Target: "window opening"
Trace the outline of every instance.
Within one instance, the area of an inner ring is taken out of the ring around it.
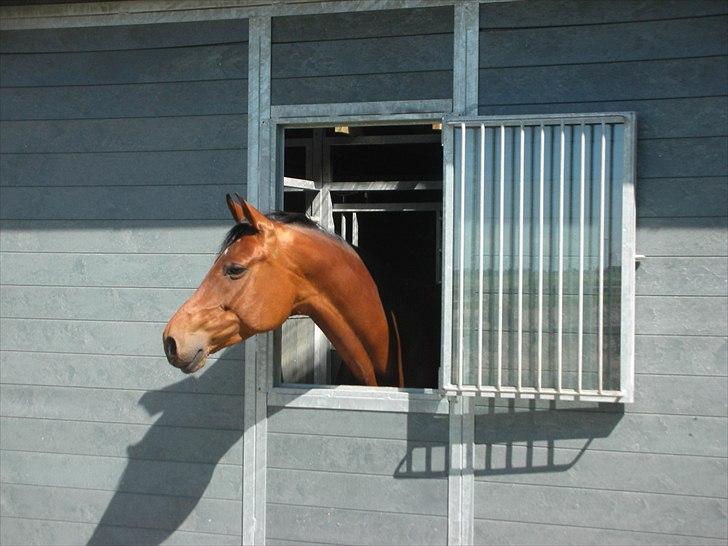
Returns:
[[[356,247],[376,282],[386,310],[392,310],[396,316],[402,345],[405,388],[437,388],[441,349],[441,261],[442,159],[441,130],[432,124],[416,125],[360,126],[284,130],[284,211],[303,212]],[[331,385],[352,383],[337,353],[308,317],[291,317],[281,328],[279,382],[283,384],[306,384]]]

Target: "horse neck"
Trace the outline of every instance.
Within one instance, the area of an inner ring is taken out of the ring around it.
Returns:
[[[377,287],[367,269],[355,251],[343,242],[323,233],[316,232],[310,229],[295,229],[301,239],[289,246],[299,269],[307,282],[294,311],[311,317],[332,343],[352,373],[366,385],[397,385],[397,374],[390,362],[395,363],[389,354],[389,328]]]

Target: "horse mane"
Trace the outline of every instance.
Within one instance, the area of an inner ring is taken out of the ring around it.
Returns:
[[[321,233],[334,238],[338,239],[346,244],[345,241],[336,235],[327,231],[316,222],[303,213],[280,211],[272,211],[264,216],[270,219],[283,224],[292,224],[319,231]],[[243,236],[252,235],[258,232],[252,225],[245,223],[237,223],[227,233],[220,247],[218,255]]]

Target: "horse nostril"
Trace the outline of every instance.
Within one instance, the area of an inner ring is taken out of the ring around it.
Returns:
[[[164,346],[165,352],[168,358],[177,358],[177,348],[176,343],[173,337],[169,336],[164,340]]]

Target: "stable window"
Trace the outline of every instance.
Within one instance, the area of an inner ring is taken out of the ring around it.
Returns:
[[[376,281],[385,309],[395,314],[402,343],[405,387],[420,389],[437,389],[441,354],[441,289],[442,161],[441,122],[435,121],[405,124],[347,125],[320,127],[289,127],[282,130],[283,168],[283,209],[290,212],[304,212],[328,231],[335,233],[356,248]],[[293,316],[284,324],[279,335],[277,383],[281,385],[345,385],[352,382],[335,349],[309,317]]]
[[[455,118],[446,119],[444,131],[445,188],[443,336],[443,360],[440,385],[447,393],[510,397],[630,402],[633,397],[634,282],[634,117],[629,114],[597,114],[593,115]]]

